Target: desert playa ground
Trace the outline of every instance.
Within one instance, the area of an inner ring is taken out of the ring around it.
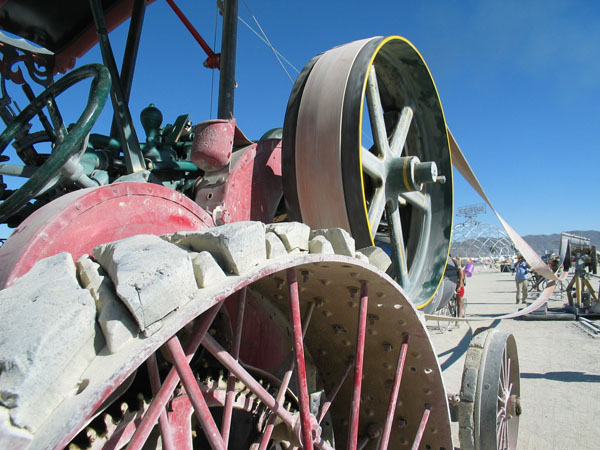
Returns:
[[[528,450],[551,449],[600,449],[598,426],[600,415],[600,338],[586,331],[576,321],[530,321],[515,319],[493,320],[498,316],[517,311],[522,305],[515,304],[515,285],[512,273],[486,272],[477,272],[466,282],[467,317],[484,320],[464,323],[458,327],[452,324],[448,330],[441,331],[436,322],[428,321],[427,325],[443,371],[448,393],[459,393],[465,355],[473,332],[479,327],[490,326],[513,333],[517,342],[521,376],[521,395],[523,410],[519,424],[518,449]],[[562,298],[552,297],[549,303],[550,308],[560,308],[567,300],[566,295]],[[453,424],[453,435],[455,446],[459,446],[457,424]],[[595,290],[599,284],[596,277],[592,282]],[[529,300],[535,299],[535,294],[530,294]]]

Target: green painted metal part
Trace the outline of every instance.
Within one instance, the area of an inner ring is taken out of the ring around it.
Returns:
[[[0,220],[4,220],[17,212],[39,193],[51,179],[57,175],[70,157],[80,150],[82,142],[88,134],[103,108],[107,100],[111,84],[110,76],[107,69],[99,64],[90,64],[77,69],[66,75],[47,89],[22,111],[0,136],[0,154],[7,146],[40,110],[45,107],[47,102],[78,82],[93,76],[88,102],[83,112],[75,124],[62,141],[58,142],[52,154],[44,164],[16,191],[0,204]]]

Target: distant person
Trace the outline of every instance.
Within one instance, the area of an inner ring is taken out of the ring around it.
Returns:
[[[463,300],[465,292],[465,273],[461,263],[460,259],[458,259],[456,266],[458,270],[458,280],[456,288],[457,317],[463,317]]]
[[[519,297],[521,297],[521,303],[526,303],[527,297],[527,286],[528,270],[529,266],[521,254],[518,258],[514,266],[515,271],[516,293],[516,303],[519,304]]]

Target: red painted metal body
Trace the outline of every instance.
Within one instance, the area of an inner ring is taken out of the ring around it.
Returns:
[[[65,251],[70,252],[76,261],[83,254],[89,253],[97,245],[138,234],[164,234],[177,231],[199,229],[214,226],[212,219],[209,215],[185,196],[171,189],[156,184],[134,183],[124,182],[98,188],[79,190],[63,196],[40,209],[27,218],[14,232],[10,239],[0,248],[0,287],[9,287],[15,279],[24,274],[40,259]]]
[[[217,119],[200,123],[194,127],[194,138],[191,159],[194,164],[202,170],[206,172],[212,172],[223,168],[230,162],[233,148],[235,129],[235,119],[229,120],[221,120]]]
[[[229,167],[206,174],[198,186],[196,191],[195,200],[201,207],[212,214],[216,224],[221,224],[249,220],[255,220],[267,223],[272,222],[282,197],[281,148],[281,140],[272,139],[251,144],[235,151],[232,155]]]

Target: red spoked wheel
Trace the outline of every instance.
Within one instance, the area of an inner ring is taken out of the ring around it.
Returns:
[[[254,448],[416,448],[422,444],[434,448],[452,448],[447,402],[437,358],[417,312],[390,277],[361,261],[340,255],[292,254],[259,262],[241,275],[230,275],[214,285],[199,289],[156,323],[112,353],[101,349],[78,378],[77,394],[66,395],[32,434],[33,444],[46,448],[70,445],[86,448]],[[118,293],[123,291],[118,269],[108,268]],[[153,257],[145,244],[131,253]],[[135,237],[118,242],[124,245]]]

